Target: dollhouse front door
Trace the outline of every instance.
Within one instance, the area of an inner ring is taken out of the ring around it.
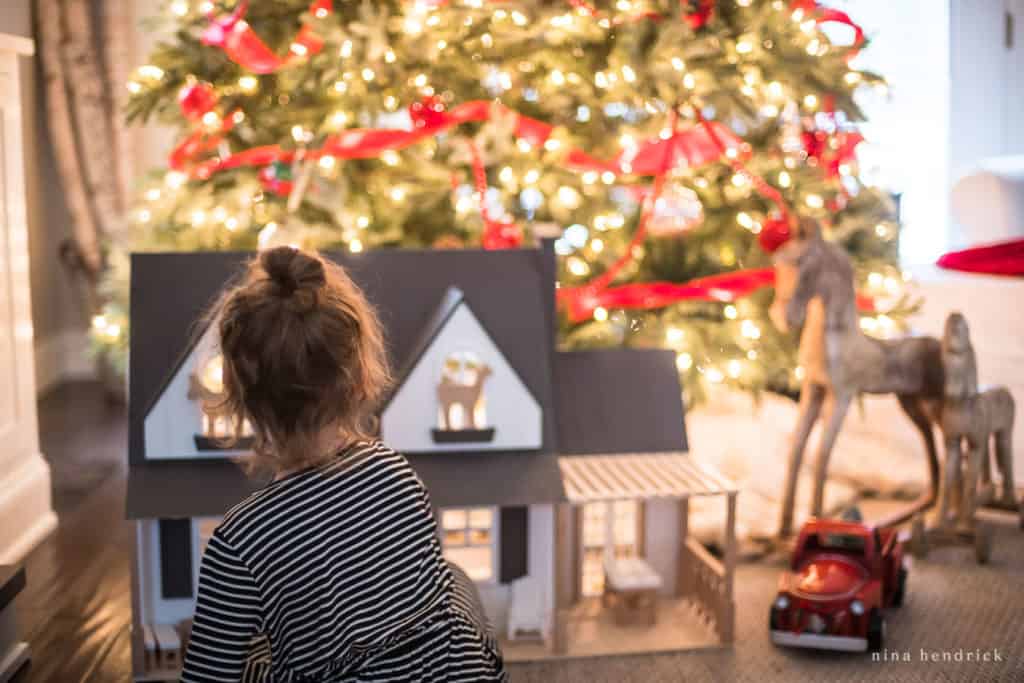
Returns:
[[[600,597],[605,592],[605,560],[628,557],[638,557],[642,555],[642,506],[637,500],[621,500],[586,503],[580,507],[580,533],[579,592],[581,598]]]

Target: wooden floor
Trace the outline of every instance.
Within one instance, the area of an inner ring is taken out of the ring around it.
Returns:
[[[991,564],[978,567],[969,548],[942,548],[913,565],[905,607],[890,612],[886,662],[872,661],[867,655],[791,650],[771,647],[766,634],[766,616],[776,589],[781,562],[740,565],[736,573],[737,639],[734,647],[706,649],[688,653],[596,658],[509,665],[515,683],[656,683],[687,681],[769,683],[776,681],[862,681],[875,680],[928,683],[936,681],[980,681],[1013,683],[1024,681],[1024,591],[1024,534],[1013,523],[999,528]],[[43,451],[51,463],[59,528],[26,561],[28,588],[18,599],[18,614],[34,660],[15,682],[96,683],[129,681],[129,580],[130,528],[124,517],[125,412],[105,406],[97,386],[80,384],[63,387],[41,401],[39,419]],[[921,661],[922,654],[943,656],[976,651],[1000,657],[991,661]]]
[[[17,599],[19,623],[32,651],[32,664],[15,679],[18,683],[122,682],[129,679],[130,663],[129,629],[130,617],[130,527],[124,518],[124,468],[126,441],[125,409],[106,405],[97,386],[90,384],[70,384],[48,394],[39,404],[40,447],[51,465],[55,507],[60,520],[57,530],[26,559],[27,588]]]

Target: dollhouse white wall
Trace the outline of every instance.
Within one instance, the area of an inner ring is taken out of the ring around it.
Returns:
[[[447,443],[442,446],[445,451],[520,450],[536,450],[542,445],[542,413],[539,405],[466,304],[461,303],[432,341],[383,412],[381,420],[382,441],[400,452],[413,453],[439,450],[439,445],[432,440],[431,429],[438,426],[438,408],[437,387],[445,360],[453,352],[470,351],[491,368],[493,374],[483,383],[486,402],[487,427],[495,428],[493,441],[483,443]]]
[[[200,451],[195,444],[194,435],[202,430],[202,414],[198,402],[188,398],[189,376],[197,367],[215,354],[216,345],[214,325],[210,325],[201,336],[153,406],[144,421],[145,454],[147,459],[180,459],[238,456],[242,451],[223,450],[219,451]]]
[[[645,501],[644,520],[645,543],[644,541],[645,558],[652,568],[662,579],[661,593],[667,595],[673,594],[676,583],[676,570],[678,562],[678,545],[681,539],[678,532],[679,516],[678,500],[654,500]]]
[[[532,587],[540,593],[524,603],[536,601],[542,616],[543,633],[546,638],[550,633],[554,604],[554,507],[550,504],[529,505],[528,516],[528,573],[524,578],[528,578]],[[512,584],[502,584],[496,581],[477,584],[483,606],[488,617],[500,637],[505,635],[513,595]]]
[[[195,597],[165,599],[162,594],[162,582],[160,555],[159,528],[159,520],[148,519],[136,521],[136,541],[138,551],[136,555],[137,569],[139,580],[139,622],[150,624],[174,624],[192,618],[195,606]],[[192,544],[192,586],[197,587],[201,555],[194,522],[193,523],[193,536],[195,540]]]

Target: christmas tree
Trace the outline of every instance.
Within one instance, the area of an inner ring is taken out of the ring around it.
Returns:
[[[889,195],[858,180],[857,89],[885,87],[880,77],[850,64],[867,41],[849,16],[807,0],[620,0],[612,2],[463,0],[399,2],[279,0],[271,2],[172,0],[162,20],[176,22],[172,41],[161,43],[129,83],[129,120],[157,119],[181,130],[168,164],[141,183],[128,250],[254,249],[280,243],[353,251],[392,247],[493,249],[535,245],[542,236],[557,237],[561,343],[569,348],[622,345],[672,347],[688,397],[699,401],[710,384],[729,384],[748,390],[791,390],[798,383],[794,340],[775,331],[768,319],[771,256],[799,214],[819,218],[828,237],[847,247],[857,266],[860,289],[870,303],[861,320],[864,330],[884,336],[898,330],[910,306],[895,262],[897,229]],[[123,269],[115,257],[108,306],[94,321],[97,345],[122,349],[127,328],[120,295]]]

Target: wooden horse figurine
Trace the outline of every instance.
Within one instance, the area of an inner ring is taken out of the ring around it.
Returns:
[[[990,442],[995,441],[991,452],[1002,479],[1002,493],[998,505],[1016,512],[1017,506],[1013,473],[1012,432],[1015,409],[1014,399],[1005,387],[997,386],[979,391],[976,358],[970,339],[967,322],[961,313],[952,313],[946,320],[942,348],[945,379],[944,399],[940,423],[944,435],[946,455],[944,477],[944,486],[939,515],[940,525],[949,525],[951,503],[957,502],[959,506],[959,520],[962,526],[972,528],[978,501],[979,477],[986,489],[991,488],[990,457]]]
[[[868,337],[860,331],[851,261],[841,247],[825,241],[815,220],[801,217],[792,237],[775,255],[776,293],[770,312],[774,324],[782,330],[800,329],[799,359],[804,371],[797,428],[789,459],[780,523],[780,536],[791,535],[797,482],[808,437],[819,416],[824,424],[815,469],[812,514],[821,515],[829,457],[851,402],[858,393],[896,394],[902,408],[922,435],[928,459],[930,487],[908,510],[886,523],[904,520],[936,502],[939,488],[939,464],[931,425],[937,421],[943,393],[943,378],[939,340],[927,337],[910,337],[885,341]]]

